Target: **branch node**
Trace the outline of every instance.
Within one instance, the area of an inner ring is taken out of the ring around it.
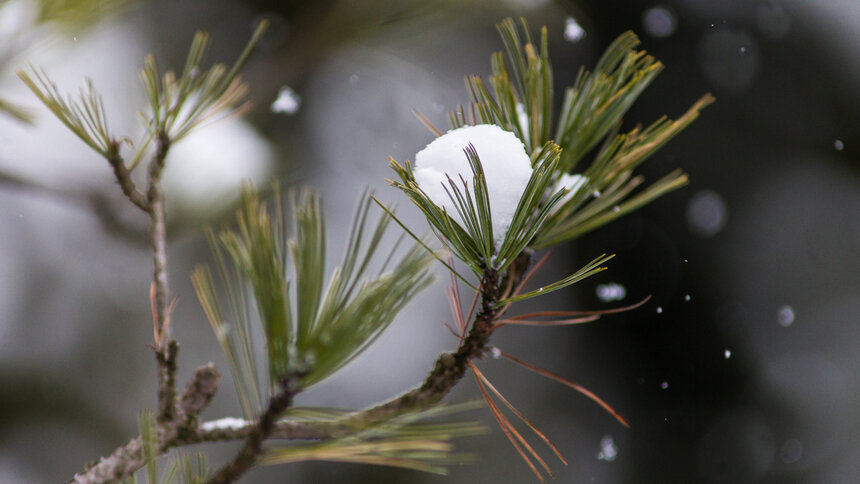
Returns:
[[[211,362],[196,369],[191,379],[187,385],[180,399],[180,409],[182,421],[182,427],[185,429],[192,429],[196,428],[199,414],[209,403],[212,399],[217,391],[220,381],[221,375]]]

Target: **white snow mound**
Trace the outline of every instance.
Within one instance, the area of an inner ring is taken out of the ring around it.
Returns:
[[[579,191],[585,188],[588,182],[588,178],[586,176],[578,174],[569,174],[565,173],[560,178],[554,187],[554,191],[557,191],[563,188],[567,188],[570,191],[560,200],[559,205],[574,197]]]
[[[487,185],[495,246],[499,246],[509,228],[516,208],[532,174],[531,162],[523,144],[514,134],[494,125],[485,124],[454,129],[437,138],[416,154],[414,173],[415,180],[419,186],[436,205],[443,208],[454,220],[463,225],[454,204],[443,186],[448,187],[448,177],[455,181],[459,189],[463,190],[460,175],[467,181],[470,193],[473,193],[473,175],[464,149],[471,143],[474,147],[483,167]]]

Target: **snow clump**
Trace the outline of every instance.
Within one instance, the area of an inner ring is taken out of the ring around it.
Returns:
[[[559,203],[559,205],[574,197],[581,189],[585,188],[588,181],[588,177],[577,174],[570,174],[564,173],[559,179],[555,186],[555,191],[565,188],[570,191],[563,197]]]
[[[494,125],[484,124],[454,129],[437,138],[416,154],[414,174],[415,181],[433,203],[442,208],[462,227],[463,223],[445,187],[449,190],[448,177],[454,180],[459,190],[463,190],[461,176],[468,183],[469,191],[473,193],[473,175],[465,149],[470,143],[474,146],[483,167],[487,185],[495,246],[499,246],[509,227],[518,204],[532,174],[531,162],[523,144],[514,134]]]

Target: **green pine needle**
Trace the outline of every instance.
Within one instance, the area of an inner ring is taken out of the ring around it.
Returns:
[[[462,226],[449,215],[444,208],[437,206],[420,188],[414,178],[411,163],[401,165],[391,158],[388,165],[399,175],[401,181],[389,180],[390,184],[404,192],[411,201],[422,211],[430,225],[440,236],[440,240],[479,277],[485,269],[490,268],[490,261],[485,247],[482,241],[482,224],[492,226],[489,220],[479,221],[479,215],[475,213],[475,209],[468,206],[466,197],[455,182],[449,180],[448,192],[466,227]],[[465,187],[465,192],[470,191]]]
[[[553,129],[553,77],[549,54],[546,28],[542,29],[539,49],[531,40],[527,23],[522,19],[521,30],[511,18],[497,25],[505,50],[491,56],[492,73],[487,82],[475,75],[466,78],[467,90],[472,102],[467,108],[461,107],[448,114],[453,128],[479,123],[495,124],[517,135],[532,155],[533,167],[538,168],[538,155],[548,141],[557,144],[558,161],[554,168],[553,181],[573,171],[587,154],[596,150],[597,154],[581,175],[587,178],[586,188],[567,198],[558,197],[558,188],[549,183],[538,196],[538,203],[524,203],[516,216],[528,221],[543,217],[526,245],[532,249],[548,247],[569,240],[605,224],[687,183],[684,173],[674,172],[638,193],[632,192],[644,179],[632,174],[635,168],[692,122],[703,108],[715,100],[709,93],[703,96],[676,121],[660,118],[644,130],[638,127],[619,135],[624,116],[638,97],[662,70],[662,64],[637,48],[640,40],[631,32],[624,33],[607,48],[592,72],[581,69],[574,84],[566,89],[561,111]],[[472,259],[476,254],[473,246],[461,243],[460,232],[446,233],[447,221],[430,211],[415,189],[405,182],[399,185],[422,210],[436,230],[447,237],[462,260]],[[497,255],[497,259],[510,260],[526,247],[518,244]],[[466,260],[473,270],[480,270],[480,266]],[[403,178],[409,171],[395,168]],[[469,213],[460,216],[468,223]],[[513,239],[523,241],[521,234]],[[524,199],[536,194],[523,194]]]
[[[238,76],[238,72],[246,62],[269,23],[264,20],[259,23],[251,39],[238,59],[230,68],[217,64],[208,69],[202,69],[202,62],[208,43],[209,35],[199,31],[192,42],[184,70],[179,78],[171,71],[161,75],[153,55],[147,56],[140,74],[143,90],[152,114],[143,117],[147,135],[136,145],[128,170],[133,170],[156,141],[166,137],[173,144],[185,137],[195,128],[220,115],[228,115],[240,110],[248,89]],[[118,156],[119,140],[132,144],[127,137],[114,137],[109,131],[102,99],[89,79],[77,98],[62,95],[44,71],[30,66],[30,73],[19,69],[18,76],[49,110],[78,137],[103,157],[113,159]],[[21,117],[22,113],[3,103],[0,109]]]
[[[81,90],[77,98],[71,96],[63,97],[58,88],[48,77],[46,73],[31,66],[31,74],[21,70],[17,70],[17,75],[38,98],[64,125],[89,146],[104,157],[109,157],[115,142],[113,137],[109,132],[102,97],[95,89],[91,80],[87,79],[85,88]]]
[[[526,21],[521,21],[527,42],[521,40],[516,24],[512,19],[506,19],[497,26],[507,54],[497,53],[491,57],[492,74],[489,78],[490,89],[479,76],[469,76],[466,80],[467,90],[471,98],[473,111],[472,124],[477,122],[497,125],[516,134],[524,143],[528,152],[533,153],[550,140],[553,95],[552,74],[548,51],[547,30],[542,28],[540,53],[531,42]],[[452,127],[457,128],[466,124],[465,111],[451,113]],[[522,113],[526,120],[524,124]]]
[[[282,240],[277,240],[273,235],[277,230],[273,228],[281,221],[272,221],[266,207],[260,203],[256,193],[251,188],[244,188],[242,198],[242,209],[237,215],[237,231],[225,231],[221,233],[220,242],[248,285],[254,299],[257,312],[262,322],[267,345],[269,368],[269,375],[276,381],[287,374],[293,368],[294,358],[294,321],[291,301],[288,292],[290,284],[283,264],[285,248]]]
[[[638,176],[628,181],[626,177],[618,181],[628,183],[620,183],[613,186],[590,204],[570,218],[552,227],[552,230],[543,234],[533,243],[533,248],[541,248],[553,246],[580,236],[604,225],[645,205],[667,193],[682,187],[688,184],[688,176],[679,170],[675,170],[645,189],[620,203],[630,192],[644,181],[644,177]]]
[[[607,139],[591,166],[583,174],[588,180],[588,190],[580,190],[576,196],[562,204],[551,216],[544,229],[533,242],[532,248],[549,247],[572,239],[606,224],[640,207],[669,192],[686,185],[688,181],[687,175],[677,169],[643,190],[632,195],[634,189],[644,182],[644,177],[632,175],[634,169],[652,154],[696,119],[702,109],[715,100],[709,93],[700,99],[675,121],[663,117],[644,130],[636,128],[627,133],[614,135]]]
[[[281,464],[313,460],[333,462],[345,462],[396,467],[439,474],[447,474],[447,466],[471,462],[473,458],[468,455],[452,453],[453,449],[452,440],[485,432],[484,425],[472,422],[423,423],[423,421],[474,408],[475,402],[451,406],[439,405],[427,409],[398,416],[340,438],[318,443],[302,444],[272,447],[260,461],[264,464]],[[348,412],[322,412],[316,409],[304,415],[300,411],[287,414],[290,420],[297,417],[301,420],[311,419],[314,423],[327,422],[335,423]]]
[[[420,245],[408,250],[392,268],[373,276],[367,274],[390,220],[386,213],[381,216],[372,232],[366,231],[371,198],[365,194],[355,215],[342,265],[334,270],[325,289],[323,285],[325,266],[325,226],[320,199],[314,192],[306,191],[293,198],[294,238],[287,238],[283,219],[272,219],[267,208],[250,187],[243,190],[243,205],[236,229],[222,231],[215,249],[217,255],[224,249],[242,282],[238,285],[230,283],[229,270],[221,270],[232,308],[239,335],[251,335],[251,314],[261,321],[266,345],[270,380],[276,385],[289,375],[301,375],[301,386],[307,387],[329,376],[360,353],[387,327],[397,314],[432,278],[428,268],[431,257]],[[253,385],[242,380],[254,380],[253,355],[248,336],[231,340],[225,336],[225,324],[207,268],[198,268],[194,277],[194,284],[204,309],[229,360],[242,399],[255,406],[258,401]],[[241,296],[246,290],[253,302],[242,300]]]
[[[388,214],[390,218],[394,220],[413,240],[430,254],[439,262],[445,266],[447,270],[456,276],[462,282],[472,289],[477,291],[477,287],[470,282],[463,276],[447,261],[443,258],[434,250],[427,246],[425,242],[411,231],[399,218],[397,218],[393,210],[382,203],[375,196],[371,195],[371,197],[378,206]]]
[[[147,478],[147,483],[157,483],[157,474],[156,461],[159,455],[157,427],[155,417],[152,411],[144,410],[139,413],[138,420],[139,429],[143,446],[143,452]]]
[[[181,484],[203,484],[206,480],[210,472],[206,459],[205,454],[198,453],[193,456],[186,454],[175,455],[170,461],[167,468],[162,476],[161,483],[166,484],[177,482],[177,476]]]
[[[606,262],[614,257],[614,255],[608,255],[604,254],[590,262],[573,274],[561,280],[533,291],[504,299],[498,302],[498,306],[504,306],[511,303],[525,300],[550,293],[568,286],[606,269],[606,267],[600,267],[600,265]]]
[[[566,89],[563,105],[556,133],[557,142],[565,149],[561,167],[564,172],[570,172],[582,157],[604,138],[620,120],[644,89],[652,82],[663,66],[652,57],[634,49],[640,42],[633,32],[626,32],[611,44],[598,62],[593,74],[581,69],[574,86]]]
[[[238,73],[245,64],[267,28],[268,22],[263,20],[258,25],[242,53],[233,65],[229,67],[218,63],[207,69],[202,67],[211,36],[199,30],[193,38],[182,73],[178,78],[171,70],[162,75],[153,55],[147,56],[140,77],[151,114],[144,117],[148,135],[140,143],[133,157],[132,167],[136,166],[154,139],[164,135],[173,142],[179,141],[196,128],[220,116],[227,116],[242,109],[248,86],[239,78]]]
[[[565,194],[567,190],[560,190],[547,198],[546,194],[552,192],[551,185],[557,175],[557,168],[560,151],[557,145],[548,141],[533,157],[535,167],[527,185],[516,209],[507,233],[499,249],[496,264],[499,270],[504,270],[530,245],[534,237],[544,226],[545,222],[554,208]]]
[[[252,333],[242,279],[235,271],[229,273],[224,261],[224,254],[219,250],[213,234],[209,233],[210,246],[215,247],[216,259],[221,279],[224,284],[231,316],[227,318],[221,313],[218,294],[209,268],[204,266],[197,267],[192,274],[192,283],[198,298],[222,350],[228,362],[244,417],[249,420],[256,419],[262,410],[265,399],[264,384],[257,369]]]
[[[134,3],[129,0],[53,0],[34,2],[37,9],[37,18],[39,23],[46,24],[50,23],[52,27],[61,29],[65,32],[78,35],[80,31],[99,23],[112,16],[120,13]]]
[[[28,109],[0,98],[0,112],[9,116],[23,123],[32,125],[34,122],[34,114]]]
[[[561,189],[547,199],[546,195],[558,175],[559,148],[551,142],[547,142],[541,149],[533,154],[532,163],[535,167],[515,210],[511,223],[497,251],[494,244],[489,198],[482,165],[477,153],[470,144],[465,150],[473,173],[473,186],[450,179],[446,190],[460,218],[462,225],[454,220],[443,208],[436,205],[416,183],[410,162],[402,165],[390,159],[390,166],[399,176],[401,181],[390,181],[391,185],[403,191],[423,212],[431,226],[457,257],[462,261],[480,278],[487,269],[502,271],[529,245],[544,226],[545,222],[566,191]]]

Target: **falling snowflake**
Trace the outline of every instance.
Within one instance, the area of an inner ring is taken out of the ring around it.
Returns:
[[[599,284],[596,289],[596,296],[603,302],[618,301],[624,299],[626,295],[626,290],[624,286],[620,284],[612,282],[613,283]]]
[[[278,96],[275,101],[271,104],[270,108],[272,112],[276,113],[293,114],[297,112],[301,104],[301,98],[293,89],[287,86],[282,86],[279,91]]]
[[[570,42],[577,42],[581,40],[586,36],[586,32],[582,26],[572,17],[567,17],[565,24],[564,39]]]

